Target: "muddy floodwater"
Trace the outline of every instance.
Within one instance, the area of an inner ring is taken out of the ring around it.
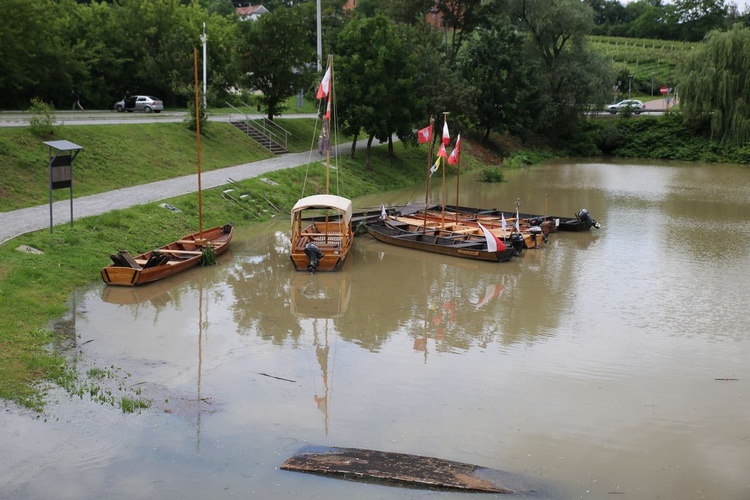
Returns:
[[[293,271],[288,252],[288,220],[237,228],[231,250],[215,265],[137,289],[108,288],[96,281],[71,297],[72,314],[56,322],[81,377],[78,395],[51,389],[46,414],[39,415],[7,405],[0,414],[0,498],[29,499],[257,498],[262,499],[486,498],[492,495],[435,492],[353,482],[281,470],[281,464],[306,444],[370,449],[430,456],[511,472],[539,498],[749,499],[750,493],[750,168],[736,166],[582,162],[553,162],[507,174],[505,184],[483,184],[461,177],[459,204],[512,209],[519,198],[522,211],[568,216],[585,207],[603,227],[587,233],[554,233],[546,246],[505,263],[481,263],[391,247],[364,236],[357,237],[348,265],[338,273],[312,275]],[[355,208],[424,200],[424,186],[355,201]],[[125,414],[115,402],[125,397],[151,406]],[[449,203],[455,203],[456,184],[453,178],[444,191]],[[430,192],[433,201],[444,192],[436,179]]]

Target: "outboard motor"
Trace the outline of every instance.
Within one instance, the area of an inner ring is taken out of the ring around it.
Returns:
[[[311,242],[306,244],[304,251],[310,262],[307,269],[310,273],[314,273],[318,265],[320,260],[323,256],[322,252],[318,246]]]
[[[592,219],[587,209],[583,208],[576,215],[579,221],[583,222],[590,226],[597,228],[601,227],[599,223]]]
[[[534,244],[534,248],[540,248],[538,240],[539,235],[542,235],[542,238],[545,243],[547,239],[545,234],[543,236],[542,229],[540,226],[530,226],[529,231],[533,237]]]
[[[510,241],[513,252],[513,255],[518,256],[520,255],[524,247],[524,241],[523,236],[519,233],[512,233],[510,236]]]

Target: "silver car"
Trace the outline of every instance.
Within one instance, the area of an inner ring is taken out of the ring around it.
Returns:
[[[163,102],[159,99],[155,97],[144,95],[135,95],[119,101],[114,105],[114,109],[119,112],[125,112],[142,111],[146,113],[150,113],[152,112],[159,113],[164,109]]]
[[[608,110],[611,114],[615,114],[619,111],[628,111],[639,115],[644,108],[645,110],[645,106],[642,101],[638,100],[630,100],[624,100],[616,104],[608,106]]]

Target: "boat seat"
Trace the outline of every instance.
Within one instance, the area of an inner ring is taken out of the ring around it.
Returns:
[[[123,267],[130,267],[137,270],[141,270],[142,266],[136,262],[134,258],[131,256],[127,250],[119,250],[118,253],[119,256],[127,265]]]

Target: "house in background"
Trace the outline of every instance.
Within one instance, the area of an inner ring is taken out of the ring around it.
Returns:
[[[267,9],[261,5],[252,5],[248,2],[235,2],[236,7],[235,11],[241,21],[254,21],[263,15],[270,13]],[[243,4],[247,3],[247,5]]]

